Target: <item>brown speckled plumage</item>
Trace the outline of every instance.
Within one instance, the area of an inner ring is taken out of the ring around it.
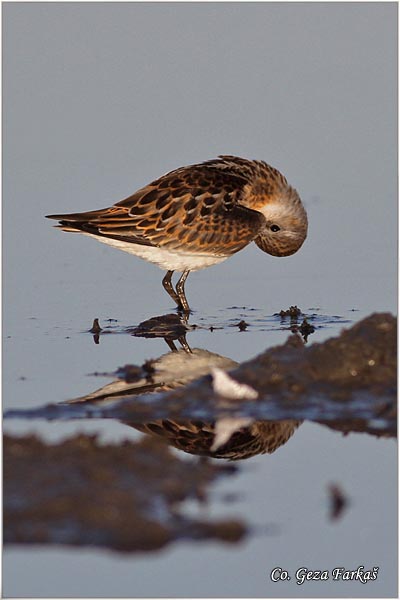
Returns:
[[[179,168],[163,176],[137,191],[131,196],[108,208],[82,213],[50,215],[49,218],[60,220],[59,227],[64,230],[84,233],[157,264],[171,273],[175,270],[187,272],[215,264],[237,252],[253,241],[264,251],[275,256],[288,256],[299,249],[307,235],[307,216],[298,194],[288,183],[280,172],[263,162],[226,155],[198,164]],[[169,280],[164,286],[179,306],[181,300],[180,293],[171,292]]]
[[[301,423],[301,421],[290,420],[278,421],[256,421],[247,427],[241,427],[234,433],[227,442],[217,449],[212,449],[215,433],[214,423],[207,423],[199,421],[191,421],[179,422],[165,419],[144,424],[126,423],[143,432],[165,439],[168,443],[181,450],[191,454],[234,460],[240,460],[252,457],[259,454],[272,453],[278,448],[287,442]]]

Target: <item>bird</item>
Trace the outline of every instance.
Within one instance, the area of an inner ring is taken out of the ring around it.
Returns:
[[[189,273],[220,263],[253,242],[264,252],[277,257],[289,256],[299,250],[307,236],[308,222],[306,211],[298,193],[278,170],[261,160],[252,160],[230,155],[222,155],[201,163],[181,167],[167,173],[143,187],[127,198],[107,208],[79,213],[45,215],[60,222],[55,226],[67,232],[77,232],[93,237],[97,240],[156,264],[166,272],[162,282],[164,288],[175,303],[179,311],[189,315],[190,309],[185,292],[185,283]],[[182,273],[174,289],[171,279],[175,270]]]

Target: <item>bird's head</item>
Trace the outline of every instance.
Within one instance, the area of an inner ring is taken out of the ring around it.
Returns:
[[[297,192],[289,186],[282,194],[273,194],[263,206],[257,206],[257,210],[262,213],[265,218],[265,223],[260,232],[254,241],[260,249],[274,256],[288,256],[294,254],[302,245],[307,235],[308,223],[307,214]]]

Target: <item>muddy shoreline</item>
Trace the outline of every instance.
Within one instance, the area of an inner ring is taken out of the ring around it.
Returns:
[[[224,417],[237,417],[250,418],[256,421],[311,420],[345,432],[356,431],[381,436],[396,437],[397,430],[397,320],[388,313],[371,315],[327,341],[306,346],[299,334],[292,334],[285,344],[271,348],[256,357],[237,366],[233,360],[198,349],[188,353],[183,350],[160,357],[163,361],[163,371],[156,361],[147,361],[143,366],[127,365],[114,373],[118,379],[93,393],[68,403],[48,405],[40,408],[6,411],[5,418],[38,418],[50,420],[66,420],[92,417],[117,419],[124,422],[142,424],[155,419],[196,420],[209,422]],[[214,366],[229,370],[229,375],[236,382],[250,386],[258,394],[256,399],[237,400],[216,393],[212,375],[206,374]]]
[[[242,540],[248,529],[240,520],[212,520],[187,518],[181,508],[184,499],[193,498],[204,504],[210,488],[218,477],[235,474],[236,467],[230,463],[193,458],[182,460],[167,444],[193,455],[239,460],[259,454],[275,452],[293,436],[304,420],[314,421],[345,433],[356,431],[380,437],[395,437],[397,433],[397,321],[391,314],[372,314],[328,341],[307,346],[299,334],[292,334],[285,344],[269,349],[253,359],[238,365],[230,359],[200,349],[173,351],[143,365],[127,365],[115,372],[116,380],[84,397],[35,409],[6,411],[5,418],[60,420],[84,419],[90,417],[115,419],[148,434],[139,443],[125,442],[114,445],[101,445],[94,437],[81,435],[55,445],[47,444],[34,436],[16,437],[6,435],[4,439],[4,543],[9,544],[38,544],[96,545],[122,551],[154,550],[181,539],[215,539],[233,543]]]

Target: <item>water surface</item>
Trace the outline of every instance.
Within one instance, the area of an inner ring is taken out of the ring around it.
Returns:
[[[85,395],[111,380],[89,377],[90,372],[111,372],[128,363],[138,364],[169,351],[163,339],[136,338],[123,332],[151,317],[168,313],[174,308],[161,286],[162,272],[154,266],[85,238],[56,231],[44,217],[48,213],[89,210],[114,203],[169,169],[228,153],[263,159],[280,169],[299,192],[309,213],[310,235],[300,252],[284,260],[265,255],[252,245],[221,265],[190,275],[186,288],[194,322],[202,326],[188,334],[190,345],[242,362],[275,345],[283,343],[289,334],[272,315],[295,304],[315,319],[316,330],[306,343],[321,342],[374,311],[396,311],[397,172],[396,135],[396,7],[395,3],[203,4],[12,3],[4,5],[4,73],[3,234],[4,243],[3,408],[33,408]],[[274,453],[242,461],[237,476],[216,483],[208,506],[187,505],[188,511],[242,518],[260,531],[234,547],[215,542],[179,542],[156,554],[119,555],[105,550],[10,546],[4,551],[3,592],[6,597],[264,596],[285,597],[389,597],[397,594],[396,442],[361,434],[343,435],[316,424],[305,423]],[[141,434],[121,423],[98,419],[65,422],[15,419],[4,422],[4,431],[20,435],[33,432],[55,442],[78,431],[99,433],[103,440],[136,439]],[[379,566],[378,579],[365,585],[358,582],[271,582],[270,571],[278,565],[292,574],[303,565],[312,569],[354,568]],[[340,520],[330,521],[328,484],[338,483],[350,501]],[[122,331],[95,342],[89,331],[94,318]],[[235,325],[242,319],[250,325],[244,332]],[[229,493],[236,499],[228,504],[223,499]]]

